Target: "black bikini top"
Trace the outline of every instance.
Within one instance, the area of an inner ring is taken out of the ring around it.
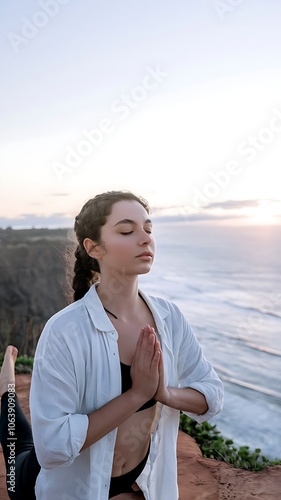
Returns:
[[[132,387],[132,381],[130,373],[130,366],[122,363],[121,361],[120,364],[121,368],[122,388],[122,394],[128,390]],[[148,401],[135,412],[138,412],[144,410],[151,407],[155,405],[157,401],[153,398]]]

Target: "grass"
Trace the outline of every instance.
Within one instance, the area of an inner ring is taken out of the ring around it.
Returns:
[[[230,439],[225,439],[217,429],[215,425],[212,425],[207,422],[199,424],[194,420],[183,414],[180,415],[180,424],[179,428],[194,438],[201,450],[204,457],[223,461],[237,468],[239,468],[254,471],[259,471],[269,466],[281,465],[281,460],[272,461],[263,456],[261,450],[257,448],[252,452],[248,446],[235,447],[233,441]]]

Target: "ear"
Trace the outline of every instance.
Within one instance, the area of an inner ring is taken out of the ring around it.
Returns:
[[[93,258],[97,260],[100,260],[102,255],[102,251],[101,247],[94,242],[94,241],[89,238],[85,238],[83,242],[83,245],[88,255]]]

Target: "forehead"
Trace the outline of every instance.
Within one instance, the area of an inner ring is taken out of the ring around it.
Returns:
[[[124,219],[130,219],[137,222],[140,221],[144,221],[149,218],[148,214],[144,207],[138,202],[134,200],[123,200],[115,203],[112,207],[111,214],[107,217],[107,222],[113,225],[120,221]]]

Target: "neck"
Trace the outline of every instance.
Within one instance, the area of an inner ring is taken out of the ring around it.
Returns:
[[[104,307],[107,312],[117,319],[121,320],[135,313],[138,308],[139,301],[138,292],[138,280],[137,278],[128,282],[125,277],[122,284],[122,278],[114,280],[112,278],[108,281],[101,279],[101,280],[97,287],[97,292]]]

